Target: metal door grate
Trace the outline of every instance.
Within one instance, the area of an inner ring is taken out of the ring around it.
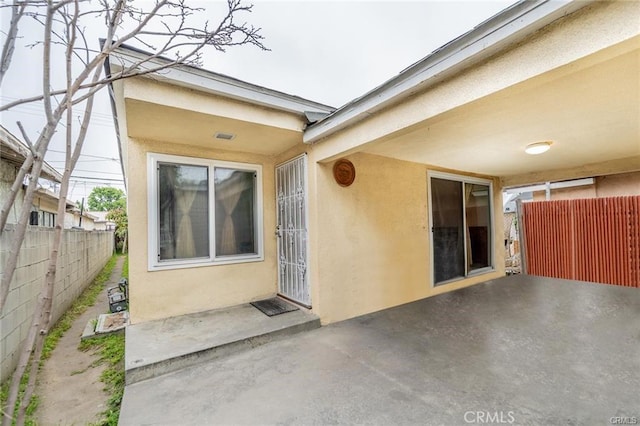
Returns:
[[[306,166],[307,158],[305,154],[276,167],[277,224],[276,234],[278,238],[278,273],[279,293],[292,300],[307,306],[311,305],[309,288],[308,267],[307,212],[307,187]]]

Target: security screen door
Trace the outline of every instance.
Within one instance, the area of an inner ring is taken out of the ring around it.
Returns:
[[[276,230],[278,253],[278,290],[281,295],[308,307],[311,306],[308,271],[307,206],[306,161],[308,157],[304,154],[278,166],[276,172],[277,222]]]

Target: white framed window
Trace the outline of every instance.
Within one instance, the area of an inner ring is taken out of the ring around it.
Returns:
[[[438,286],[474,275],[494,271],[493,216],[493,183],[489,180],[446,173],[428,171],[428,189],[430,196],[429,216],[431,232],[431,262],[433,274],[433,285]]]
[[[259,261],[263,260],[263,240],[262,167],[258,165],[161,154],[148,153],[148,212],[149,270],[170,269],[209,265]]]

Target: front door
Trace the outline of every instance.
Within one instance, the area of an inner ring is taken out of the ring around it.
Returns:
[[[311,303],[309,287],[308,259],[307,216],[307,187],[306,170],[307,156],[304,154],[276,167],[277,226],[276,231],[278,251],[278,291],[280,295],[311,308]]]

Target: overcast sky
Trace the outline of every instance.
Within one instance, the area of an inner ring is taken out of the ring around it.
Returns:
[[[333,106],[338,107],[374,88],[439,47],[467,31],[512,4],[514,0],[426,1],[397,2],[363,1],[293,1],[281,2],[255,0],[252,13],[245,15],[244,20],[262,29],[268,53],[251,46],[243,46],[230,49],[225,53],[209,52],[204,57],[204,68],[256,84]],[[71,200],[86,198],[94,186],[111,185],[122,188],[117,146],[109,102],[105,92],[99,97],[83,153],[73,176],[82,177],[74,180]],[[37,50],[24,48],[27,38],[38,32],[39,26],[25,26],[25,39],[19,41],[10,71],[3,84],[0,99],[3,104],[36,92],[40,86],[41,58]],[[41,104],[21,106],[0,116],[1,124],[20,138],[16,122],[21,119],[32,139],[36,139],[43,123]],[[46,160],[61,171],[63,164],[64,134],[58,131]],[[212,2],[196,1],[196,5],[207,8],[206,17],[210,22],[217,22],[216,12],[220,7],[209,7]],[[99,19],[88,31],[96,39],[102,36]],[[9,18],[3,11],[2,22],[4,29]]]

